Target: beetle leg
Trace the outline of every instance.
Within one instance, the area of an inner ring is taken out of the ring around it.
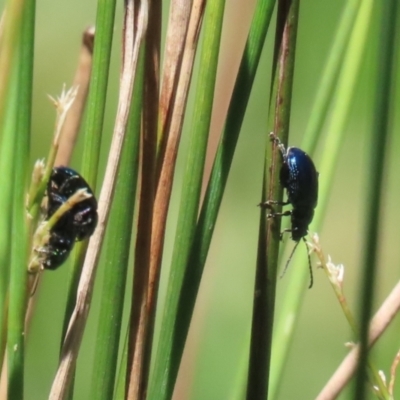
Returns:
[[[284,233],[291,233],[292,231],[292,229],[288,228],[286,229],[284,229],[280,234],[280,240],[282,241]]]
[[[277,136],[276,136],[274,132],[270,132],[269,137],[270,135],[270,140],[274,142],[278,147],[282,155],[284,160],[286,160],[286,150],[284,145]]]
[[[272,200],[268,200],[264,202],[259,204],[259,207],[264,208],[272,209],[272,206],[275,205],[279,205],[283,206],[291,204],[290,203],[290,201],[280,201]]]
[[[272,218],[285,216],[289,216],[293,213],[291,212],[293,211],[289,210],[284,212],[278,213],[273,213],[267,214],[267,218]]]

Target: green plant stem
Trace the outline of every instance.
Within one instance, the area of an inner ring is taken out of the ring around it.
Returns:
[[[131,236],[138,171],[138,163],[143,83],[143,57],[141,57],[135,83],[130,117],[128,122],[127,135],[123,149],[114,198],[107,230],[107,234],[105,246],[105,265],[103,290],[100,299],[100,314],[96,345],[92,385],[91,396],[98,400],[108,400],[113,398],[122,318]]]
[[[128,346],[129,326],[128,328],[125,333],[123,339],[121,338],[121,342],[123,340],[123,342],[121,354],[121,359],[119,364],[119,368],[117,373],[114,393],[113,400],[126,400],[126,380],[127,376],[126,372],[127,368],[128,352]]]
[[[255,283],[249,369],[247,387],[247,400],[266,399],[268,395],[273,324],[275,303],[276,273],[278,260],[280,231],[280,220],[270,219],[267,223],[266,211],[261,209],[259,239]],[[271,92],[270,123],[275,134],[286,144],[289,130],[291,100],[299,7],[299,1],[284,0],[278,2],[277,25],[276,30],[272,88]],[[279,156],[278,151],[271,152],[271,144],[268,136],[265,164],[262,200],[269,199],[281,201],[283,196],[283,191],[279,181]],[[267,185],[267,176],[270,181]]]
[[[366,210],[366,219],[367,223],[365,231],[363,254],[363,260],[364,270],[359,300],[360,308],[359,314],[360,322],[360,353],[353,398],[361,400],[365,398],[365,381],[368,356],[368,338],[369,326],[374,296],[374,290],[377,261],[378,240],[380,229],[380,214],[384,177],[384,168],[386,144],[389,133],[390,117],[391,106],[390,102],[393,73],[393,63],[395,50],[396,20],[398,23],[398,2],[393,0],[380,3],[381,11],[380,37],[377,42],[379,47],[377,59],[376,93],[372,134],[371,151],[368,159],[369,168],[366,199],[367,203]]]
[[[106,101],[109,71],[110,66],[116,4],[116,0],[99,0],[97,4],[96,28],[93,55],[93,59],[89,91],[87,104],[84,143],[83,160],[81,173],[95,192],[98,167]]]
[[[269,25],[276,0],[267,1],[259,0],[256,6],[252,23],[233,92],[232,99],[229,106],[226,122],[217,151],[197,226],[189,260],[190,271],[185,278],[184,288],[186,303],[185,312],[190,313],[189,320],[192,313],[205,263],[210,245],[223,195],[225,188],[245,113]],[[180,326],[187,331],[188,327]]]
[[[82,160],[81,174],[95,193],[96,190],[98,168],[106,102],[108,81],[111,58],[112,42],[114,30],[114,24],[116,4],[116,0],[99,0],[97,3],[96,26],[90,84],[87,104],[85,125],[84,146]],[[62,338],[64,338],[72,312],[76,303],[76,294],[82,267],[87,249],[88,242],[84,241],[75,246],[73,261],[70,266],[68,282],[68,292],[63,327]],[[71,384],[70,397],[72,396],[72,386]]]
[[[4,127],[4,121],[8,100],[8,90],[10,83],[10,78],[12,75],[13,65],[18,49],[18,45],[25,4],[29,0],[7,0],[5,8],[7,11],[6,15],[3,11],[3,28],[0,45],[0,127]]]
[[[28,246],[28,234],[25,205],[25,199],[27,184],[27,176],[29,161],[32,96],[35,6],[35,0],[27,0],[23,10],[19,48],[19,58],[17,63],[19,70],[18,100],[19,108],[19,116],[17,122],[15,154],[14,197],[12,237],[18,239],[11,242],[11,257],[12,267],[10,277],[10,292],[7,345],[8,357],[8,398],[15,400],[23,398],[24,382],[24,362],[25,318],[27,299],[27,287],[28,279],[27,268]]]
[[[111,59],[111,52],[116,4],[116,0],[99,0],[96,19],[96,26],[94,50],[89,93],[88,97],[85,136],[82,168],[81,173],[84,178],[95,193],[98,166],[106,100],[109,70]],[[62,337],[64,337],[69,319],[76,301],[75,295],[84,256],[86,252],[87,242],[83,242],[76,245],[74,261],[71,267],[68,288],[67,302],[64,323],[63,333]]]
[[[149,399],[165,400],[171,398],[183,351],[186,335],[178,328],[182,321],[178,320],[179,310],[186,301],[182,296],[182,286],[188,263],[190,251],[194,236],[200,200],[201,188],[213,102],[223,17],[225,0],[220,0],[212,2],[207,2],[204,20],[204,34],[195,102],[195,107],[192,132],[182,189],[181,203],[173,254],[162,323],[162,334],[159,341],[157,356],[155,363],[154,380],[149,393]]]
[[[238,73],[228,111],[226,122],[217,151],[209,182],[200,215],[190,261],[192,267],[201,268],[201,276],[202,270],[200,265],[204,266],[224,191],[243,120],[257,69],[266,37],[275,3],[275,0],[259,0],[256,6],[253,19]]]
[[[14,196],[14,205],[13,216],[12,237],[17,237],[21,239],[12,241],[11,250],[11,263],[12,267],[10,277],[10,298],[9,303],[7,347],[8,357],[8,399],[23,399],[24,377],[24,327],[27,298],[27,276],[28,232],[25,217],[25,188],[28,154],[22,140],[22,143],[17,143],[15,154],[19,159],[19,154],[23,153],[26,157],[17,163],[15,173],[15,181],[19,183],[15,185]],[[19,130],[19,139],[22,139],[21,130]]]
[[[4,129],[0,129],[3,133],[0,149],[0,180],[0,187],[3,188],[0,194],[0,207],[4,212],[0,220],[0,362],[3,366],[3,361],[7,335],[6,332],[6,322],[8,302],[9,279],[10,273],[10,249],[12,233],[13,198],[14,182],[14,172],[15,150],[16,145],[15,134],[17,131],[17,118],[19,109],[18,98],[18,87],[19,72],[18,68],[14,68],[12,73],[11,84],[5,117]]]

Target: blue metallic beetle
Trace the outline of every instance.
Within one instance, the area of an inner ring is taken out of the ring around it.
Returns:
[[[48,243],[40,251],[45,254],[42,264],[42,268],[53,270],[57,268],[64,263],[71,251],[76,241],[81,241],[91,236],[95,229],[98,221],[97,208],[97,201],[89,185],[79,173],[72,169],[67,167],[55,167],[53,170],[47,186],[47,191],[48,203],[46,216],[46,220],[50,219],[60,206],[66,202],[78,189],[85,189],[92,196],[76,204],[60,218],[50,232],[50,237]]]
[[[318,201],[318,173],[312,160],[305,152],[298,148],[294,147],[290,147],[286,150],[284,146],[279,139],[274,133],[270,133],[271,140],[276,143],[282,155],[283,163],[280,172],[280,183],[286,189],[288,198],[286,202],[268,201],[260,205],[269,209],[273,204],[286,205],[291,204],[294,209],[279,213],[272,212],[268,217],[291,216],[291,227],[284,230],[281,234],[281,239],[284,232],[291,232],[292,240],[297,242],[290,256],[285,268],[286,269],[301,238],[306,243],[305,237],[308,231],[308,227],[313,218],[315,209]],[[310,273],[311,277],[310,288],[312,287],[313,279],[310,260],[309,258]]]

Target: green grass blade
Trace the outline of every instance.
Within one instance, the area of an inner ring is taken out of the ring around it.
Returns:
[[[261,210],[260,229],[254,293],[253,314],[247,389],[247,399],[265,399],[268,395],[273,324],[274,318],[276,281],[280,231],[280,220],[270,219],[267,223],[266,210]],[[299,1],[279,1],[277,16],[277,26],[275,42],[275,59],[270,110],[270,125],[275,134],[286,144],[289,128],[297,30],[299,6]],[[278,151],[273,151],[268,138],[266,155],[262,199],[282,200],[283,191],[279,181],[279,156]]]
[[[124,335],[124,339],[120,339],[123,341],[122,346],[121,358],[118,369],[116,379],[115,390],[113,400],[125,400],[126,396],[127,367],[128,361],[128,346],[129,326]]]
[[[105,266],[103,290],[100,299],[100,314],[95,353],[92,387],[91,395],[98,400],[108,400],[113,397],[122,319],[126,281],[132,226],[138,170],[139,141],[140,137],[143,82],[143,57],[141,57],[134,88],[132,105],[127,134],[122,154],[114,198],[107,230],[107,236],[104,250],[105,258]]]
[[[20,239],[11,241],[12,267],[10,277],[10,293],[7,348],[8,352],[8,399],[22,399],[24,384],[24,367],[25,315],[27,300],[27,283],[28,279],[27,268],[28,244],[28,234],[25,205],[29,162],[31,118],[33,70],[33,57],[35,8],[36,4],[34,0],[25,2],[22,18],[18,65],[19,71],[18,99],[19,109],[19,117],[17,121],[17,131],[18,137],[15,149],[15,181],[12,237]]]
[[[266,1],[262,0],[257,2],[253,20],[235,84],[226,122],[218,148],[204,200],[197,226],[189,261],[190,273],[186,277],[182,295],[186,300],[186,305],[182,312],[189,314],[184,319],[189,320],[192,313],[214,229],[238,139],[252,87],[275,3],[275,0]],[[179,327],[187,332],[188,325]]]
[[[365,399],[368,358],[369,327],[373,304],[378,254],[378,241],[381,225],[381,208],[384,183],[386,143],[389,135],[390,117],[390,112],[394,105],[390,103],[392,91],[393,68],[394,56],[397,47],[395,43],[396,31],[396,25],[400,21],[398,13],[400,11],[397,0],[389,0],[381,3],[379,48],[377,60],[376,83],[376,92],[371,146],[369,158],[369,170],[367,184],[365,219],[366,223],[363,251],[363,262],[364,268],[359,301],[360,353],[353,398],[360,400]]]
[[[17,162],[15,172],[15,182],[12,236],[21,239],[12,241],[11,254],[10,295],[9,305],[7,346],[8,356],[8,399],[23,399],[24,377],[24,329],[25,315],[27,300],[27,277],[28,233],[25,216],[25,199],[27,163],[29,157],[22,139],[22,143],[17,143],[15,153],[16,159],[22,160]],[[19,129],[19,140],[23,138]],[[24,160],[19,154],[24,154]]]
[[[116,4],[116,0],[99,0],[97,5],[96,26],[91,75],[86,114],[83,157],[82,167],[80,172],[95,193],[96,183],[100,153],[101,140],[102,134],[106,102],[109,71],[110,66]],[[73,261],[70,266],[68,282],[68,290],[62,337],[64,339],[72,312],[76,303],[76,294],[82,267],[87,248],[88,240],[78,243],[75,247]]]
[[[116,4],[116,0],[99,0],[97,9],[94,51],[89,93],[88,97],[83,158],[82,168],[81,173],[94,191],[95,191],[100,151],[101,139],[102,134],[106,101],[108,80],[110,64]]]
[[[5,113],[7,108],[6,105],[8,101],[8,90],[10,82],[11,73],[14,67],[13,66],[18,49],[18,40],[19,40],[24,8],[25,0],[8,0],[5,6],[7,13],[3,13],[2,34],[0,40],[0,127],[4,127],[4,121]]]
[[[11,255],[10,253],[12,221],[13,203],[14,177],[15,146],[16,142],[15,138],[17,130],[17,118],[19,109],[18,98],[18,68],[15,68],[12,74],[11,83],[9,93],[9,99],[5,116],[3,133],[0,150],[0,169],[2,172],[0,175],[0,186],[2,190],[0,194],[0,207],[4,212],[0,221],[0,328],[0,362],[3,366],[3,361],[6,338],[6,323],[5,319],[7,315],[8,297]]]
[[[186,301],[181,296],[181,290],[195,229],[199,206],[202,180],[213,102],[217,67],[225,0],[207,2],[204,20],[204,34],[195,102],[195,109],[193,117],[193,123],[192,134],[184,178],[180,212],[178,223],[166,300],[162,322],[162,334],[159,341],[155,364],[154,379],[152,385],[149,389],[149,399],[165,400],[171,398],[183,351],[185,338],[177,327],[177,315],[179,307]]]
[[[116,0],[99,0],[96,19],[96,26],[95,39],[91,77],[87,106],[87,113],[85,129],[85,136],[82,168],[80,172],[95,193],[98,166],[106,100],[109,70],[111,58],[111,50],[114,27],[114,23]],[[75,304],[75,295],[81,267],[87,245],[86,241],[76,245],[74,261],[71,269],[64,327],[64,334],[73,308]]]

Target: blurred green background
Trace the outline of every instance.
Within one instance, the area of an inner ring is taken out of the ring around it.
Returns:
[[[251,313],[258,231],[259,210],[256,205],[260,202],[264,152],[267,135],[266,129],[272,48],[274,29],[270,29],[237,149],[206,267],[175,395],[176,399],[209,400],[232,399],[246,358],[251,322]],[[345,264],[345,292],[354,311],[358,294],[364,213],[364,188],[368,178],[365,172],[368,161],[368,140],[372,115],[371,82],[374,78],[374,30],[371,26],[371,38],[360,77],[337,171],[325,223],[319,234],[324,251],[332,256],[334,263]],[[34,82],[32,162],[47,155],[53,128],[55,113],[45,94],[59,95],[63,83],[71,84],[77,60],[82,31],[95,21],[96,1],[71,0],[67,2],[43,0],[37,3],[36,52]],[[280,393],[279,399],[313,399],[347,353],[344,343],[353,338],[326,277],[313,260],[315,287],[307,291]],[[329,48],[345,1],[323,2],[319,0],[303,0],[301,4],[290,137],[290,145],[299,146]],[[66,293],[67,268],[61,268],[56,272],[45,272],[27,342],[26,399],[34,400],[47,398],[57,365]],[[216,93],[207,172],[211,167],[213,154],[218,141],[255,0],[228,0]],[[380,304],[398,279],[400,248],[397,244],[400,222],[397,206],[400,200],[398,151],[400,147],[400,137],[392,135],[388,152],[380,259],[376,304]],[[89,394],[98,311],[96,305],[99,294],[96,289],[79,359],[76,383],[76,399],[90,399]],[[118,5],[114,42],[114,53],[104,131],[102,173],[105,166],[115,114],[118,90],[122,1]],[[161,285],[165,284],[178,212],[181,176],[192,113],[188,108],[175,182],[166,240],[164,266]],[[397,318],[378,344],[374,353],[379,368],[387,374],[400,344],[398,334],[400,323]],[[293,262],[284,278],[278,281],[277,316],[291,270],[297,267]],[[79,170],[82,146],[80,141],[71,165]],[[96,286],[98,290],[102,284],[102,269],[100,265]],[[164,14],[168,12],[169,2],[163,2]],[[400,122],[398,116],[394,124],[393,133]],[[304,247],[300,246],[298,250],[306,256]],[[318,169],[318,153],[314,158]]]

